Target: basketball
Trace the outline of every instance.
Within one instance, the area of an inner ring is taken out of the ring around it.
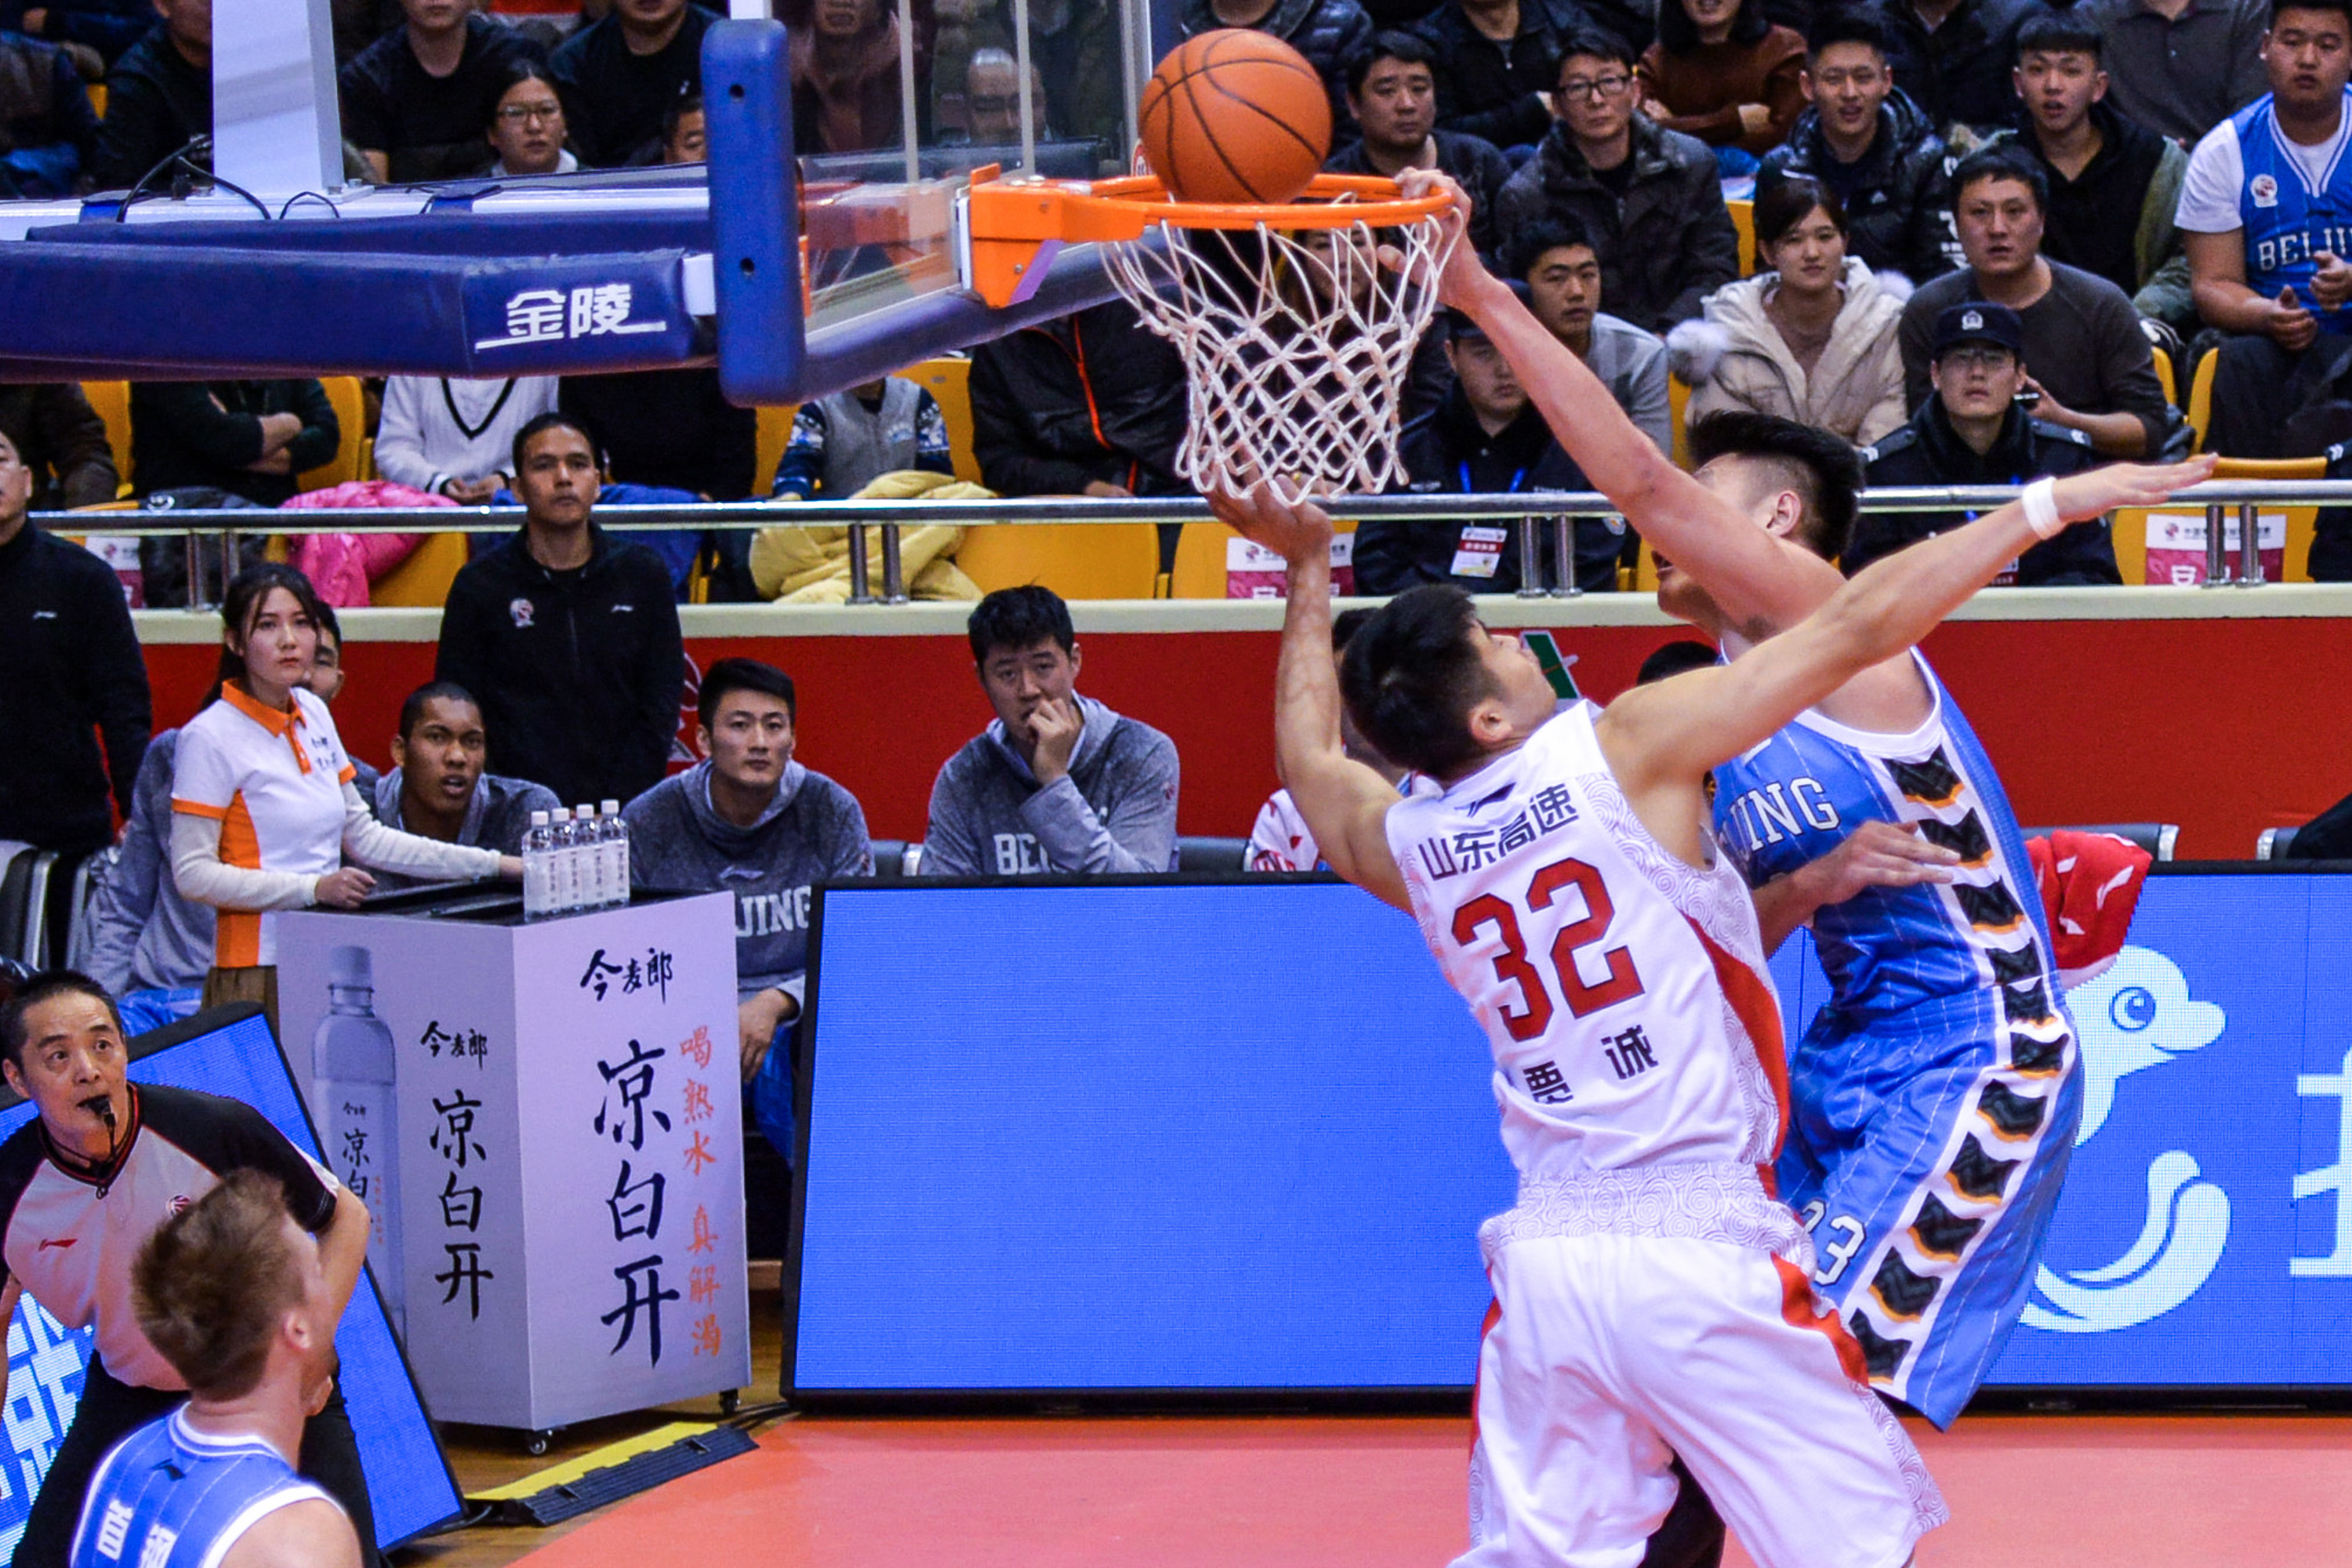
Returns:
[[[1178,200],[1199,203],[1281,205],[1297,198],[1328,155],[1332,125],[1327,88],[1312,65],[1290,46],[1261,31],[1237,28],[1211,31],[1192,38],[1162,59],[1144,92],[1139,121],[1145,163]]]

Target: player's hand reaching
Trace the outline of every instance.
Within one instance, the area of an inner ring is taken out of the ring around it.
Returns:
[[[1259,484],[1245,492],[1211,491],[1206,498],[1216,516],[1247,539],[1276,553],[1292,564],[1318,560],[1328,563],[1334,531],[1330,517],[1312,502],[1285,503],[1270,485]]]
[[[1400,172],[1398,182],[1404,199],[1414,200],[1441,193],[1450,196],[1450,205],[1438,216],[1443,233],[1438,250],[1444,261],[1434,279],[1413,279],[1434,284],[1440,302],[1454,309],[1467,309],[1482,287],[1492,287],[1493,280],[1475,251],[1464,238],[1473,209],[1471,199],[1459,184],[1439,171],[1409,168]],[[1392,270],[1402,269],[1402,254],[1393,247],[1382,247],[1381,261]]]
[[[2056,479],[2053,499],[2061,517],[2069,524],[2087,521],[2119,508],[2150,507],[2161,504],[2178,491],[2210,478],[2218,458],[2206,453],[2178,463],[2153,465],[2116,463]]]

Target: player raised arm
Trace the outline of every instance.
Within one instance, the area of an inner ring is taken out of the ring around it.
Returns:
[[[1597,728],[1612,769],[1653,833],[1684,815],[1679,803],[1658,802],[1659,811],[1642,809],[1644,795],[1657,790],[1687,791],[1695,803],[1707,770],[1760,742],[1862,670],[1910,647],[2043,535],[2028,518],[2036,506],[2054,509],[2044,523],[2082,522],[2118,507],[2152,506],[2210,475],[2215,459],[2210,456],[2166,466],[2116,465],[2029,487],[2025,497],[1962,527],[1881,559],[1852,580],[1810,617],[1728,665],[1699,669],[1624,693],[1606,710]]]
[[[1640,533],[1703,587],[1727,618],[1728,626],[1755,642],[1802,619],[1838,590],[1843,579],[1835,567],[1802,548],[1770,535],[1675,465],[1628,417],[1606,385],[1485,267],[1470,246],[1456,242],[1436,283],[1442,302],[1472,317],[1496,345],[1542,412],[1553,434],[1591,483],[1622,510]],[[1407,169],[1398,178],[1407,196],[1450,190],[1458,203],[1449,226],[1466,224],[1469,199],[1442,174]]]
[[[1278,773],[1313,834],[1323,858],[1339,876],[1398,908],[1410,908],[1401,871],[1389,847],[1384,819],[1398,799],[1397,790],[1371,768],[1345,755],[1340,731],[1341,698],[1331,652],[1330,519],[1317,506],[1285,507],[1261,486],[1245,496],[1213,493],[1208,498],[1216,515],[1247,538],[1282,555],[1287,563],[1286,614],[1276,670],[1276,754]]]

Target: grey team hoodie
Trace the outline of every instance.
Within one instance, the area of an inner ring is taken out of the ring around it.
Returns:
[[[1179,758],[1167,735],[1080,695],[1082,728],[1067,775],[1045,788],[1006,740],[999,719],[947,761],[935,782],[920,870],[927,876],[982,876],[1061,873],[1165,873],[1175,869]]]

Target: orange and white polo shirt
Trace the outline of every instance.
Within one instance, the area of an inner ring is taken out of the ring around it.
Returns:
[[[340,868],[345,815],[342,785],[356,775],[323,701],[305,688],[292,691],[293,710],[280,713],[230,686],[180,731],[172,790],[172,809],[221,822],[220,858],[228,865],[251,869],[322,877]],[[227,969],[274,963],[274,926],[267,912],[221,910],[216,923],[215,964]]]

